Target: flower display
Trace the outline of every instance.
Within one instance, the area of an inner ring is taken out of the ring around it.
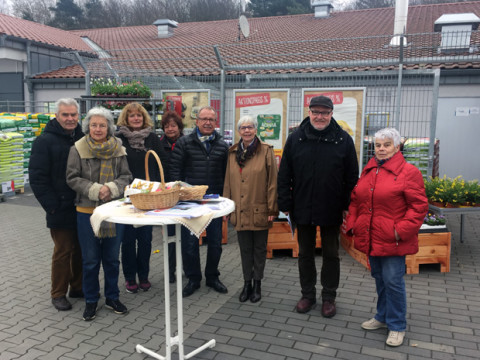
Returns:
[[[432,226],[444,225],[446,224],[446,220],[444,216],[440,215],[437,215],[431,212],[428,212],[424,219],[424,222],[422,223]]]
[[[445,177],[441,178],[431,178],[425,179],[425,185],[426,195],[429,201],[440,206],[445,207],[472,206],[477,206],[480,202],[480,185],[478,184],[478,180],[466,181],[460,175],[453,179]]]
[[[138,80],[133,80],[128,82],[118,83],[110,78],[96,78],[91,81],[90,86],[91,91],[91,95],[96,96],[101,95],[115,97],[127,97],[131,96],[146,97],[151,97],[152,93],[149,87],[142,82]]]

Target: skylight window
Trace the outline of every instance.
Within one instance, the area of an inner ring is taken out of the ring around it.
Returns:
[[[102,48],[97,44],[93,41],[87,37],[81,37],[84,42],[93,50],[98,54],[99,58],[109,58],[113,57],[109,55],[108,51],[107,51]]]

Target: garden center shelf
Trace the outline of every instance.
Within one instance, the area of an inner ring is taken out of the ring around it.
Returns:
[[[157,115],[163,114],[163,110],[164,100],[161,98],[141,97],[133,96],[124,96],[120,97],[114,96],[98,95],[100,96],[81,96],[81,98],[77,99],[80,105],[80,110],[82,114],[87,113],[93,106],[103,106],[113,111],[116,110],[120,111],[125,105],[131,102],[137,102],[143,105],[149,113],[151,117],[156,123],[157,119]]]

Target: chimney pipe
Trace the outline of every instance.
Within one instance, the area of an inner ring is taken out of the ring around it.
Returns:
[[[390,42],[390,46],[400,46],[401,42],[403,42],[403,45],[406,46],[406,40],[405,36],[407,23],[408,11],[408,0],[395,0],[395,13],[394,26],[393,37]]]

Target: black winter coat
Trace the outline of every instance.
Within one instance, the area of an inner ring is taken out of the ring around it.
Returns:
[[[176,143],[171,158],[171,164],[170,171],[173,180],[181,180],[193,185],[208,185],[207,194],[223,194],[223,189],[228,153],[228,144],[224,142],[219,134],[215,131],[215,138],[211,143],[210,153],[207,153],[206,148],[198,138],[196,128],[190,135],[181,137]]]
[[[353,140],[338,124],[332,117],[329,127],[322,131],[314,130],[310,123],[310,119],[308,116],[300,125],[298,129],[288,137],[284,148],[278,176],[278,203],[280,211],[289,211],[294,221],[299,224],[326,225],[340,225],[342,221],[342,211],[348,209],[350,194],[358,179],[358,163]]]
[[[145,166],[145,156],[147,151],[151,150],[155,151],[161,160],[164,173],[165,181],[168,182],[168,172],[165,163],[167,161],[165,152],[159,138],[156,134],[152,132],[145,139],[145,151],[132,148],[129,143],[128,139],[123,134],[119,133],[115,135],[122,140],[122,145],[126,148],[128,165],[133,178],[146,179]],[[155,159],[152,155],[149,155],[149,159],[148,168],[150,181],[161,181],[160,172],[159,168]]]
[[[33,143],[29,165],[29,175],[30,185],[36,198],[46,212],[46,220],[48,228],[61,229],[76,229],[76,210],[74,204],[76,193],[66,184],[66,170],[69,151],[76,141],[83,137],[80,125],[77,126],[72,134],[66,134],[61,126],[56,119],[52,119],[47,124],[42,134]]]
[[[171,178],[170,172],[171,162],[171,155],[173,151],[174,147],[176,143],[172,144],[170,143],[165,135],[163,135],[160,139],[160,141],[164,150],[165,154],[165,158],[164,171],[166,168],[166,172],[169,174],[169,178],[165,180],[168,181],[173,181],[176,179]],[[181,138],[184,135],[180,135]],[[162,163],[163,165],[163,161],[162,159]]]

